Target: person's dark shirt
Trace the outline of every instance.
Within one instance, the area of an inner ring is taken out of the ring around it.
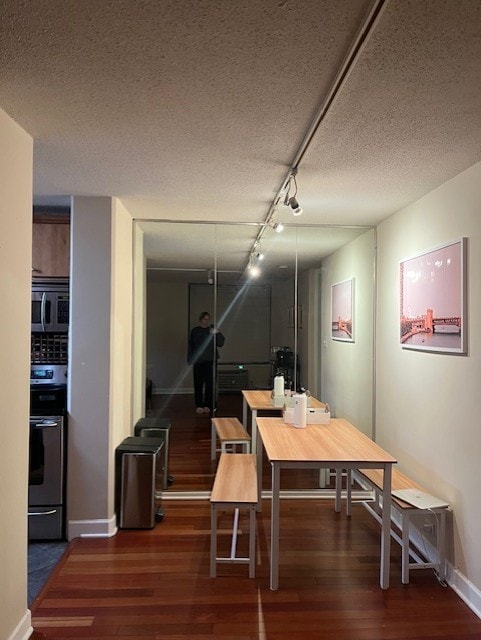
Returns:
[[[220,332],[211,335],[210,331],[211,327],[196,326],[191,330],[188,347],[188,364],[194,364],[200,362],[214,362],[214,345],[217,347],[222,347],[225,341],[224,335]],[[219,359],[219,351],[215,348],[215,359]]]

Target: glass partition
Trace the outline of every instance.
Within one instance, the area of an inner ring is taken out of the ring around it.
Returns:
[[[272,390],[275,373],[283,373],[288,389],[307,388],[315,396],[332,404],[331,398],[323,398],[323,377],[330,376],[320,365],[324,358],[337,371],[336,359],[348,361],[352,354],[330,346],[330,330],[327,309],[331,302],[321,280],[341,280],[354,275],[361,261],[363,272],[372,273],[374,243],[367,243],[367,250],[350,252],[344,248],[355,243],[368,230],[296,225],[286,225],[282,233],[261,225],[151,221],[135,223],[143,230],[146,269],[146,375],[153,383],[153,404],[147,407],[147,412],[166,415],[174,411],[179,425],[171,435],[171,456],[191,456],[188,482],[178,479],[171,488],[176,491],[200,491],[209,489],[215,462],[210,465],[210,416],[242,415],[242,388]],[[188,357],[190,336],[193,328],[199,326],[199,315],[203,312],[210,313],[209,324],[221,333],[222,346],[213,335],[214,346],[219,356],[213,368],[212,392],[216,402],[205,415],[198,414],[194,394],[194,368]],[[372,330],[369,339],[371,347],[364,350],[366,360],[362,375],[372,376]],[[346,387],[342,391],[329,379],[324,382],[332,398],[351,392]],[[370,291],[363,294],[363,300],[373,299],[373,281],[365,278]],[[311,474],[305,489],[317,488],[318,480]],[[341,255],[346,255],[338,262],[327,256]],[[258,269],[258,276],[251,274],[253,265]],[[328,268],[320,268],[323,259]]]

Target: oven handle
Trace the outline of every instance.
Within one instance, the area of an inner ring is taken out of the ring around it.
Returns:
[[[42,330],[45,331],[45,319],[46,313],[45,315],[46,307],[46,293],[45,290],[42,294],[41,307],[41,318]]]
[[[31,424],[32,428],[39,429],[43,429],[57,427],[60,425],[57,421],[50,421],[48,422],[38,422]]]
[[[28,512],[28,516],[37,516],[48,515],[52,515],[57,513],[57,509],[52,509],[52,510],[40,512]]]

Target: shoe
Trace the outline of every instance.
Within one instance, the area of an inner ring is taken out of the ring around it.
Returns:
[[[210,413],[210,411],[211,411],[209,407],[204,407],[203,410],[204,413]]]
[[[198,414],[202,414],[204,411],[205,410],[201,407],[197,407],[196,409],[196,413]]]

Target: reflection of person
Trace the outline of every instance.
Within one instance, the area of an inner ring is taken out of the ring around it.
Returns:
[[[210,314],[207,312],[202,312],[199,317],[199,325],[193,328],[190,334],[188,346],[188,363],[193,365],[194,390],[196,409],[196,413],[208,413],[214,409],[214,368],[219,355],[217,347],[222,347],[225,341],[223,334],[216,328],[210,324]]]

